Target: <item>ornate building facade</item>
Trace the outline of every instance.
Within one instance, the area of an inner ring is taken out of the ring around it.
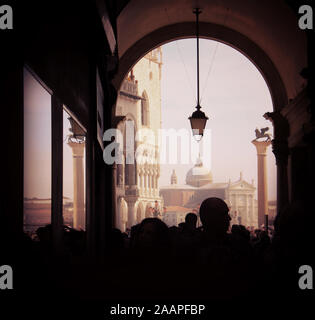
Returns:
[[[143,57],[131,70],[128,75],[124,80],[119,92],[116,107],[116,117],[120,117],[124,121],[120,121],[117,127],[122,134],[123,140],[121,151],[121,162],[117,165],[116,190],[116,227],[123,231],[138,223],[146,217],[150,217],[158,210],[162,207],[162,200],[159,194],[159,178],[160,174],[159,155],[159,148],[157,142],[158,132],[161,127],[161,81],[162,51],[160,47],[155,49]]]

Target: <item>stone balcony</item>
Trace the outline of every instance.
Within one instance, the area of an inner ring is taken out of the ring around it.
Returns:
[[[127,97],[138,100],[142,98],[138,96],[138,84],[137,80],[130,78],[129,77],[123,81],[120,91],[120,94]]]

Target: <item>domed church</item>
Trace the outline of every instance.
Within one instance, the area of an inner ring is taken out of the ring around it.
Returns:
[[[208,184],[213,182],[212,174],[211,171],[204,167],[202,162],[200,158],[198,158],[196,163],[194,167],[189,170],[186,175],[186,184],[189,185],[196,187],[201,187]]]
[[[222,199],[226,202],[230,209],[230,214],[232,219],[231,224],[242,224],[246,226],[258,227],[258,218],[257,201],[254,197],[256,189],[253,184],[244,180],[241,172],[238,180],[234,182],[225,182],[221,183],[213,182],[212,172],[202,164],[202,160],[198,158],[195,165],[186,173],[186,184],[182,185],[177,184],[177,177],[174,169],[171,175],[171,184],[168,186],[160,187],[160,194],[164,201],[165,211],[163,220],[169,225],[176,225],[184,220],[186,214],[191,211],[198,212],[199,207],[203,200],[209,197],[217,197]]]

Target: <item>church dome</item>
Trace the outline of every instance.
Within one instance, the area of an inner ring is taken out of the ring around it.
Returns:
[[[212,183],[213,179],[211,171],[205,167],[204,167],[202,162],[200,158],[199,158],[196,163],[194,167],[189,170],[186,175],[186,184],[197,187],[200,187],[210,183]]]

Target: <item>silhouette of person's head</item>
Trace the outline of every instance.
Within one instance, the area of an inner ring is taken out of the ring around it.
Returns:
[[[219,198],[211,197],[213,198],[208,198],[203,201],[200,207],[199,213],[202,224],[206,233],[210,233],[214,236],[219,237],[225,235],[228,230],[231,219],[229,215],[229,208],[223,200]]]
[[[145,218],[140,224],[137,229],[137,231],[135,247],[142,248],[163,248],[169,246],[169,231],[167,226],[164,222],[157,218]]]
[[[51,240],[51,232],[52,228],[50,224],[43,227],[39,227],[36,231],[36,233],[41,243],[49,243]]]
[[[193,213],[188,213],[185,217],[185,221],[186,227],[188,227],[190,229],[195,229],[196,227],[197,219],[197,215]]]

